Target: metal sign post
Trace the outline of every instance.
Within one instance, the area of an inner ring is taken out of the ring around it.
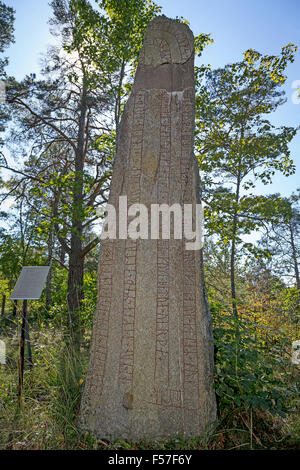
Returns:
[[[22,318],[22,322],[20,340],[19,374],[18,397],[19,406],[21,406],[22,391],[23,387],[24,363],[25,339],[29,340],[29,327],[27,317],[27,300],[32,299],[39,299],[46,281],[50,267],[48,266],[32,266],[28,267],[23,267],[21,273],[10,297],[11,300],[23,300]],[[28,351],[31,358],[30,344],[27,343],[29,347]]]
[[[18,393],[18,397],[19,405],[21,405],[21,398],[23,386],[24,363],[25,341],[25,334],[27,315],[27,299],[23,299],[22,320],[21,332],[20,341],[20,347],[19,368],[19,378]]]

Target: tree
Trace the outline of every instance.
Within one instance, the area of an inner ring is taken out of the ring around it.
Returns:
[[[3,227],[0,230],[0,268],[1,278],[6,282],[9,292],[13,289],[21,270],[24,265],[37,265],[44,261],[45,257],[45,244],[43,238],[39,236],[37,229],[39,222],[39,215],[37,211],[32,211],[25,203],[24,198],[18,198],[16,193],[14,211],[5,217],[5,223],[10,229]],[[13,314],[16,314],[17,301],[13,301]]]
[[[125,78],[127,66],[134,66],[135,55],[141,46],[140,39],[150,21],[159,9],[149,0],[129,2],[131,15],[128,20],[128,2],[100,2],[103,11],[95,11],[87,0],[55,0],[51,3],[53,10],[53,18],[51,22],[60,38],[63,51],[51,49],[44,72],[44,80],[36,80],[34,76],[27,77],[20,83],[11,80],[8,90],[8,101],[16,125],[13,131],[14,153],[21,153],[21,166],[12,168],[5,162],[2,166],[13,171],[20,177],[14,184],[25,178],[28,188],[26,196],[28,204],[32,195],[39,196],[45,203],[43,214],[47,220],[43,226],[50,232],[53,228],[63,250],[68,256],[68,297],[69,325],[75,345],[80,346],[80,309],[83,298],[83,277],[85,256],[100,242],[98,237],[91,239],[91,228],[97,217],[95,213],[96,208],[107,200],[117,130],[123,103],[130,86],[126,88]]]
[[[9,117],[4,103],[5,97],[1,95],[5,92],[5,88],[4,84],[7,77],[5,72],[5,68],[8,63],[8,59],[5,57],[1,57],[5,50],[10,44],[14,42],[14,25],[15,13],[13,8],[7,6],[4,2],[0,1],[0,133],[4,131],[4,127]],[[4,314],[6,297],[7,292],[3,293],[2,302],[2,314]],[[2,154],[2,147],[4,143],[0,135],[0,158]],[[0,281],[5,284],[8,289],[8,281]],[[0,178],[0,184],[2,187],[3,183],[2,178]],[[1,213],[1,216],[6,216],[6,213]]]
[[[210,232],[218,235],[222,243],[230,244],[231,295],[233,314],[237,316],[237,303],[235,269],[238,245],[243,251],[258,252],[252,244],[243,242],[241,236],[264,225],[266,219],[272,218],[277,198],[258,196],[250,192],[255,186],[255,181],[259,180],[268,185],[277,169],[287,176],[295,171],[290,155],[288,145],[296,133],[297,129],[284,126],[277,128],[265,116],[276,110],[284,101],[280,88],[286,80],[284,73],[287,63],[293,61],[296,47],[290,44],[282,48],[280,56],[264,56],[252,49],[245,52],[243,61],[228,65],[224,68],[206,72],[206,82],[198,86],[197,101],[196,132],[196,150],[202,175],[204,200],[207,204],[207,226]]]
[[[0,1],[0,54],[2,54],[5,50],[14,40],[14,25],[15,13],[13,8],[7,6],[4,2]],[[0,79],[6,78],[5,71],[5,67],[8,63],[8,59],[5,57],[0,59]]]
[[[8,59],[5,57],[1,57],[5,50],[14,40],[14,25],[15,13],[13,8],[7,6],[4,2],[0,1],[0,84],[6,80],[6,76],[5,69],[8,63]],[[0,96],[0,133],[4,130],[4,125],[8,118],[7,112]],[[1,146],[3,145],[3,141],[0,137],[0,157],[1,155]],[[0,95],[3,91],[2,87],[0,87]]]
[[[278,207],[279,215],[277,223],[271,223],[267,229],[261,241],[261,245],[270,252],[270,264],[272,271],[286,279],[292,278],[297,289],[300,293],[300,279],[299,268],[300,246],[300,210],[299,206],[300,196],[300,189],[297,194],[293,194],[288,198],[283,198],[277,195],[279,202]]]

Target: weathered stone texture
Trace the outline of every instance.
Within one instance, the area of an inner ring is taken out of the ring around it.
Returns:
[[[99,269],[99,296],[94,321],[90,361],[81,408],[80,425],[100,438],[147,439],[175,436],[178,432],[192,436],[199,435],[216,416],[215,396],[212,389],[213,369],[213,351],[211,321],[204,292],[201,268],[200,251],[186,251],[184,240],[128,240],[102,241]],[[148,27],[132,92],[123,114],[109,202],[118,207],[119,195],[128,195],[128,206],[134,203],[143,203],[150,209],[150,204],[197,203],[199,182],[197,164],[193,154],[194,114],[194,38],[187,25],[177,23],[164,17],[157,17]]]

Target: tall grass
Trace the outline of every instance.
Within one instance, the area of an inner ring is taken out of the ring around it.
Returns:
[[[292,449],[299,448],[300,438],[300,420],[296,413],[300,403],[295,397],[294,412],[285,418],[272,415],[266,411],[254,410],[252,420],[244,408],[236,408],[220,416],[219,422],[196,439],[186,440],[179,436],[175,439],[151,442],[128,442],[122,441],[112,442],[100,441],[87,434],[82,434],[77,427],[77,421],[81,394],[88,357],[88,349],[84,347],[79,358],[68,348],[63,340],[63,333],[53,329],[37,329],[31,332],[34,366],[32,370],[25,364],[23,399],[23,406],[19,410],[17,396],[18,372],[18,336],[14,327],[6,337],[0,336],[7,344],[7,364],[0,367],[0,449],[34,449],[38,450],[65,449],[158,449],[166,450],[175,449],[240,449],[261,448]]]

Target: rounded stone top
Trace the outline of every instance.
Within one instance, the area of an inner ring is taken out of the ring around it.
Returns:
[[[164,64],[182,64],[191,58],[194,51],[194,39],[193,34],[187,25],[170,19],[165,16],[158,16],[148,24],[147,30],[145,35],[144,44],[141,50],[139,64],[156,66]]]

